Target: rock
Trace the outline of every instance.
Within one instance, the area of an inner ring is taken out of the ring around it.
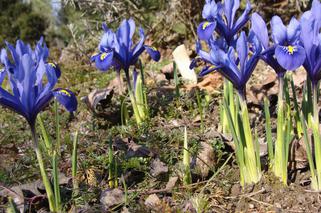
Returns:
[[[169,180],[166,185],[165,189],[169,191],[171,191],[175,186],[177,182],[178,178],[179,177],[174,176],[176,177],[170,177]]]
[[[196,161],[196,170],[199,171],[202,177],[205,178],[207,177],[211,168],[215,163],[215,153],[213,147],[209,144],[205,142],[201,142],[201,150],[198,155]]]
[[[158,158],[157,158],[153,160],[151,164],[151,175],[155,177],[159,176],[160,175],[168,172],[168,168],[165,163],[164,163]]]
[[[156,71],[150,70],[152,71],[146,71],[145,74],[145,84],[148,85],[152,85],[157,84],[155,85],[161,86],[168,85],[169,82],[168,81],[166,78],[165,74],[162,73],[157,70],[158,71],[154,70]]]
[[[294,71],[292,76],[293,78],[293,82],[295,87],[302,87],[307,78],[307,76],[306,72],[303,67],[298,68],[295,72]]]
[[[157,207],[161,202],[161,201],[156,194],[152,194],[150,195],[149,195],[145,201],[144,205],[145,204],[148,207],[152,209],[158,208]]]
[[[134,157],[153,157],[155,154],[148,148],[142,145],[137,144],[133,141],[131,140],[128,146],[128,150],[126,156],[127,158]]]
[[[123,191],[119,189],[115,188],[117,189],[108,189],[102,192],[100,199],[100,201],[103,206],[105,210],[109,210],[112,207],[120,204],[124,202],[125,201],[125,197]]]
[[[171,64],[168,64],[161,68],[161,73],[163,73],[164,74],[166,79],[169,80],[174,79],[174,68],[173,63],[169,63]]]
[[[123,207],[123,210],[122,208],[121,213],[129,213],[131,212],[127,209],[129,208]]]
[[[184,80],[190,83],[196,84],[197,82],[197,76],[194,70],[190,69],[189,67],[191,63],[191,61],[187,52],[185,45],[184,44],[179,46],[173,51],[173,54],[174,60],[177,65],[178,70],[180,73],[183,79]]]
[[[121,150],[126,152],[126,158],[137,157],[153,157],[156,155],[147,147],[136,143],[130,138],[116,138],[114,141],[113,145],[117,150]]]

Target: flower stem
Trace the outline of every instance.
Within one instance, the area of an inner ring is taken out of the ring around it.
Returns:
[[[136,120],[136,121],[139,126],[142,122],[142,121],[137,105],[135,97],[134,92],[132,89],[131,82],[130,84],[129,70],[125,70],[126,79],[128,87],[130,99],[132,104],[134,113]]]
[[[79,192],[79,186],[77,176],[77,156],[78,138],[78,132],[77,130],[74,136],[73,142],[72,159],[72,173],[73,191],[73,196],[78,196]]]
[[[314,82],[312,86],[313,88],[313,112],[314,120],[315,124],[319,125],[319,115],[318,100],[318,84],[314,84]]]
[[[56,212],[55,199],[53,191],[48,177],[45,168],[44,163],[41,152],[39,146],[38,140],[36,135],[36,131],[34,126],[31,126],[31,130],[33,143],[34,149],[36,153],[37,160],[39,165],[40,171],[45,189],[47,194],[49,205],[50,211],[52,212]]]
[[[319,123],[319,117],[318,98],[318,84],[312,83],[313,101],[313,123],[312,121],[313,127],[314,143],[315,151],[315,155],[316,173],[317,173],[316,178],[317,186],[317,190],[320,190],[321,178],[321,143]]]
[[[286,161],[284,153],[285,148],[284,131],[285,131],[284,126],[284,96],[284,77],[280,77],[278,78],[279,82],[279,91],[278,98],[277,119],[277,137],[275,145],[275,150],[274,169],[274,173],[277,177],[281,178],[283,183],[287,185],[287,170],[283,168],[283,165],[288,165],[283,163]]]
[[[54,107],[55,112],[56,132],[56,146],[53,151],[52,161],[53,173],[53,179],[54,185],[53,183],[54,188],[55,202],[56,208],[59,212],[61,209],[61,198],[60,194],[59,177],[58,161],[60,156],[60,149],[61,145],[60,136],[60,125],[59,123],[60,121],[58,109],[58,102],[55,98]]]

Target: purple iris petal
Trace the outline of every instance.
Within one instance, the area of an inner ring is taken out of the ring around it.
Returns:
[[[235,14],[240,5],[240,4],[239,0],[225,0],[224,2],[224,6],[225,16],[226,16],[229,29],[233,29],[232,28],[234,21]]]
[[[113,58],[113,51],[108,51],[110,52],[103,52],[95,56],[95,63],[97,68],[102,71],[106,71],[112,66]]]
[[[202,22],[199,26],[198,25],[197,32],[199,39],[204,40],[208,40],[212,35],[214,31],[216,26],[216,22],[212,22],[204,21],[206,22]]]
[[[15,97],[1,87],[0,88],[0,104],[5,107],[6,107],[15,112],[23,116],[28,119],[28,116],[27,111],[24,106],[20,103],[20,100],[16,97]]]
[[[278,45],[275,50],[275,55],[279,64],[284,68],[287,70],[294,70],[301,66],[304,62],[306,57],[304,48],[300,46],[282,46]]]
[[[315,16],[316,20],[319,20],[318,27],[321,27],[321,4],[319,0],[313,0],[311,10],[312,14]]]
[[[140,41],[139,39],[139,41],[133,49],[133,54],[132,52],[134,59],[137,55],[138,57],[144,49],[143,45],[145,40],[145,36],[143,28],[139,28]]]
[[[100,42],[99,47],[100,51],[102,51],[103,52],[107,47],[107,49],[113,46],[115,36],[114,32],[111,31],[111,30],[107,30],[109,31],[105,32]]]
[[[160,60],[160,52],[154,47],[149,46],[145,45],[144,47],[145,47],[146,52],[150,55],[153,60],[157,62],[158,61]]]
[[[244,32],[243,31],[240,35],[239,39],[237,41],[237,49],[238,55],[240,62],[240,69],[243,70],[244,70],[248,54],[247,39]]]
[[[219,69],[221,67],[217,67],[213,65],[209,65],[211,66],[207,66],[203,68],[199,74],[200,77],[202,77],[206,75]]]
[[[138,75],[139,74],[135,68],[134,67],[133,74],[133,91],[136,91],[136,86]],[[136,92],[135,93],[136,95]]]
[[[280,17],[278,16],[273,16],[271,22],[272,34],[272,38],[275,44],[282,44],[286,41],[287,37],[287,30],[282,21]]]
[[[251,29],[256,35],[262,44],[265,50],[266,49],[268,48],[269,39],[268,35],[268,31],[265,23],[262,17],[257,13],[253,13],[251,19],[251,25],[252,23]]]
[[[69,112],[73,112],[77,110],[77,101],[76,97],[73,93],[73,92],[68,89],[64,89],[60,88],[53,91],[53,94],[59,103],[63,105]]]
[[[295,42],[299,39],[300,33],[300,24],[293,16],[287,28],[287,41],[291,44]]]
[[[238,18],[233,27],[233,34],[239,33],[237,32],[240,31],[242,27],[246,24],[249,19],[249,14],[252,8],[251,9],[251,5],[249,1],[250,0],[247,0],[246,7],[242,15]]]
[[[52,67],[58,79],[59,77],[60,79],[61,73],[61,71],[59,66],[55,63],[48,63],[48,66],[51,66],[51,69]]]
[[[197,67],[197,63],[201,61],[203,61],[203,60],[200,56],[196,56],[198,57],[193,58],[189,67],[191,69],[195,69],[193,68]]]
[[[125,47],[129,47],[130,44],[131,34],[134,30],[131,29],[131,26],[129,22],[125,19],[126,20],[123,20],[120,26],[117,31],[117,36],[119,39],[119,43]]]
[[[218,6],[215,1],[216,0],[206,0],[206,4],[204,5],[202,13],[202,17],[205,19],[214,19],[216,16],[218,12]]]

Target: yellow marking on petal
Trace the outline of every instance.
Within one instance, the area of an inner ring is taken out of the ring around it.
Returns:
[[[155,51],[157,51],[157,49],[153,46],[150,47],[150,48]]]
[[[210,22],[204,22],[202,26],[202,29],[205,30],[210,24]]]
[[[71,97],[70,91],[69,93],[67,90],[62,89],[60,90],[59,91],[59,92],[68,96],[69,97]]]
[[[292,55],[293,55],[296,50],[296,47],[289,45],[287,48],[289,54]]]
[[[211,69],[215,69],[216,66],[214,65],[212,65],[208,68]]]
[[[48,63],[51,67],[56,68],[56,65],[53,63]]]
[[[106,52],[102,53],[100,56],[100,59],[101,61],[105,59],[108,55],[108,53],[104,53]]]

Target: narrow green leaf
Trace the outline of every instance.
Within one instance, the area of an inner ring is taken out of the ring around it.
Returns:
[[[264,100],[264,104],[265,120],[265,125],[266,137],[268,149],[268,153],[270,164],[271,166],[271,163],[274,159],[273,143],[272,138],[271,122],[270,117],[269,105],[269,101],[265,96]]]
[[[73,190],[73,195],[76,196],[79,194],[79,189],[77,177],[77,162],[78,154],[77,156],[78,139],[78,131],[76,131],[76,132],[73,139],[73,143],[72,158],[72,172]]]
[[[311,143],[309,139],[307,128],[307,126],[304,120],[304,118],[302,114],[300,116],[300,120],[302,124],[303,130],[303,136],[304,142],[306,146],[307,157],[308,159],[310,170],[312,178],[315,178],[316,180],[316,169],[314,163],[312,152],[312,150],[310,144]]]
[[[37,119],[37,121],[40,127],[43,141],[44,141],[45,148],[47,153],[50,154],[52,150],[52,142],[50,137],[44,125],[43,121],[40,114],[39,116],[38,114]]]
[[[179,98],[180,96],[179,85],[178,74],[177,70],[177,66],[175,62],[173,62],[173,67],[174,77],[175,85],[176,97]]]
[[[183,160],[184,172],[184,176],[183,181],[184,185],[188,185],[192,183],[192,180],[190,166],[190,153],[188,145],[187,133],[187,129],[185,125],[184,130],[184,138],[183,155]]]

